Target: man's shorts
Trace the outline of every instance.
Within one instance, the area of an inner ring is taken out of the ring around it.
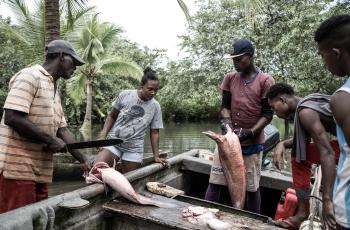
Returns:
[[[118,157],[122,160],[124,161],[128,161],[138,163],[142,163],[143,161],[143,153],[141,152],[134,152],[129,150],[125,150],[117,146],[106,146],[108,147],[103,147],[103,149],[107,149],[108,150]]]
[[[46,183],[37,183],[33,181],[27,180],[20,180],[8,179],[4,178],[2,173],[0,173],[0,214],[23,206],[37,202],[48,198],[48,188]],[[16,217],[19,218],[21,217]]]
[[[258,153],[249,155],[243,155],[244,163],[246,169],[247,187],[247,191],[252,192],[256,192],[259,187],[260,180],[261,174],[262,154],[263,156],[262,152]]]

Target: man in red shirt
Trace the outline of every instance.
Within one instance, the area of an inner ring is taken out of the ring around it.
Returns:
[[[240,39],[234,43],[231,51],[230,58],[232,58],[236,71],[226,74],[221,85],[222,93],[221,123],[224,128],[228,123],[238,135],[241,143],[247,179],[247,197],[245,209],[253,212],[260,213],[260,206],[261,200],[259,188],[261,164],[264,139],[264,134],[263,129],[271,121],[273,113],[268,105],[268,101],[266,96],[270,86],[274,84],[274,80],[271,76],[266,74],[254,65],[253,57],[255,50],[253,45],[248,39]],[[217,154],[215,155],[210,177],[209,184],[205,197],[206,200],[217,202],[220,200],[220,194],[223,189],[227,189],[226,183],[219,159]]]

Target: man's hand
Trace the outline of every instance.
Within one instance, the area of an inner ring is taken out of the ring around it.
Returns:
[[[92,167],[92,164],[87,160],[82,163],[81,164],[81,168],[83,171],[83,176],[87,176],[90,171]]]
[[[283,142],[279,142],[276,147],[273,153],[273,163],[276,167],[279,170],[283,169],[285,164],[285,157],[286,149]]]
[[[165,166],[169,166],[169,162],[165,159],[163,158],[155,157],[154,160],[156,163],[160,163]]]
[[[224,136],[227,132],[227,125],[229,125],[231,129],[233,129],[232,124],[232,122],[230,117],[225,117],[221,119],[221,126],[222,134],[224,134]]]
[[[239,139],[240,142],[244,142],[244,141],[249,139],[255,136],[254,135],[254,134],[252,130],[248,129],[238,129],[234,130],[234,131],[237,135]]]
[[[67,149],[66,144],[62,139],[55,137],[54,136],[46,146],[44,146],[43,151],[46,151],[52,153],[63,152],[67,152]]]
[[[333,204],[331,200],[332,199],[323,199],[323,207],[322,212],[323,218],[323,222],[326,227],[326,229],[336,229],[336,223],[334,215],[334,209]]]

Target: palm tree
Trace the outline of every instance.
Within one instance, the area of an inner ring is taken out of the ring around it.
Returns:
[[[66,34],[73,30],[73,26],[77,20],[95,8],[93,7],[85,7],[84,4],[87,0],[77,0],[73,1],[67,0],[60,0],[58,8],[55,1],[41,0],[35,1],[34,4],[33,11],[30,12],[24,0],[6,0],[5,2],[13,12],[19,25],[19,33],[13,30],[12,31],[15,36],[25,43],[30,51],[29,53],[33,54],[34,61],[38,61],[42,56],[44,48],[46,43],[59,37],[65,38]],[[60,11],[57,13],[57,8]],[[8,27],[7,30],[11,31]]]
[[[97,14],[94,14],[90,20],[84,20],[83,23],[82,28],[77,30],[71,35],[71,39],[75,46],[81,54],[86,63],[81,69],[80,73],[69,82],[67,88],[68,93],[75,103],[79,105],[82,101],[84,93],[84,88],[86,85],[86,111],[83,124],[80,130],[84,133],[91,132],[92,97],[93,93],[93,87],[94,79],[103,73],[111,73],[119,75],[132,77],[139,79],[142,74],[140,67],[137,64],[123,60],[117,57],[111,56],[111,55],[106,48],[111,47],[111,43],[115,41],[116,35],[122,31],[114,25],[106,22],[102,23],[98,21]]]
[[[45,0],[45,38],[46,44],[51,41],[59,38],[61,32],[60,28],[61,24],[60,15],[63,14],[66,18],[66,26],[65,30],[71,30],[73,27],[75,21],[82,15],[84,11],[92,9],[92,7],[88,8],[86,4],[88,0]],[[78,18],[77,15],[81,15]]]
[[[67,19],[68,25],[72,25],[74,21],[74,17],[73,16],[76,11],[79,11],[85,8],[85,4],[86,4],[88,0],[73,0],[75,1],[69,0],[45,0],[45,38],[46,44],[51,41],[60,38],[60,5],[64,5],[66,10]],[[187,7],[183,0],[177,0],[178,3],[185,15],[188,22],[190,23],[190,15]]]
[[[57,39],[59,38],[60,28],[60,21],[59,4],[59,0],[45,0],[45,40],[46,44],[53,40]]]
[[[191,22],[191,17],[187,6],[184,2],[183,0],[177,0],[177,1],[183,12],[184,13],[187,20],[190,25]]]

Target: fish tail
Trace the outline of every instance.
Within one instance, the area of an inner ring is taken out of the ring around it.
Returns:
[[[201,132],[210,138],[217,142],[223,142],[222,136],[223,138],[223,136],[218,134],[211,131],[207,131],[205,132]]]
[[[140,204],[147,205],[151,205],[156,206],[162,208],[176,208],[177,206],[177,205],[170,203],[163,202],[159,201],[143,196],[139,194],[138,195],[138,200]]]

